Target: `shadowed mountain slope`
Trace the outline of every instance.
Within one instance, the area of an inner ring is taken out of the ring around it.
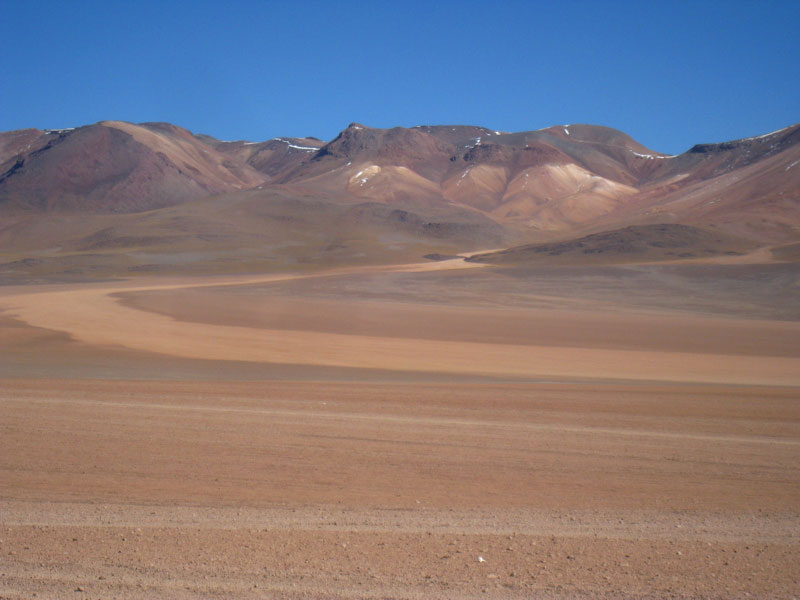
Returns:
[[[757,247],[754,242],[726,234],[678,224],[632,226],[566,241],[525,245],[501,251],[474,255],[467,261],[497,264],[531,264],[539,262],[556,263],[613,263],[706,258],[714,256],[738,256]]]

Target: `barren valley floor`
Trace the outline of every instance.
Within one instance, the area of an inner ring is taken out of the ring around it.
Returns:
[[[797,596],[800,585],[800,352],[794,265],[709,265],[547,270],[453,269],[439,263],[421,267],[365,268],[317,275],[16,286],[0,288],[0,593],[1,598],[595,598],[784,598]]]

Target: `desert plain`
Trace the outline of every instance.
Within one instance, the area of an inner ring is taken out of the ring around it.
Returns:
[[[155,276],[56,282],[13,282],[0,288],[0,599],[22,598],[790,598],[800,596],[800,309],[797,262],[777,262],[758,252],[740,257],[652,264],[505,267],[449,260],[261,275]]]

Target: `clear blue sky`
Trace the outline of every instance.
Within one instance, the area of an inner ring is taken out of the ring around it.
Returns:
[[[426,2],[373,0],[369,2],[131,2],[32,2],[0,0],[0,130],[68,127],[104,120],[167,121],[220,138],[260,140],[282,135],[333,137],[353,120],[377,127],[424,124],[472,124],[516,132],[565,123],[593,123],[619,128],[655,150],[677,154],[695,143],[721,141],[765,133],[800,121],[800,1],[775,2],[697,1],[685,2]]]

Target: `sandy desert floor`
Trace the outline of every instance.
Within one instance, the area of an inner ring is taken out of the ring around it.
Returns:
[[[745,598],[790,598],[800,595],[800,331],[794,265],[709,265],[541,270],[458,268],[466,263],[431,263],[423,267],[364,268],[301,276],[150,280],[0,287],[0,598]]]

